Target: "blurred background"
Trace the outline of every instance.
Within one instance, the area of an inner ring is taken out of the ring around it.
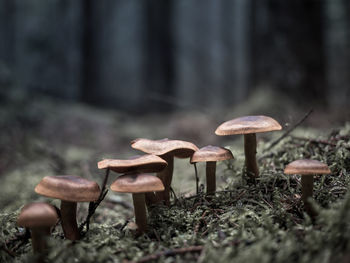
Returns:
[[[31,92],[44,94],[74,102],[82,102],[140,113],[163,110],[168,111],[176,110],[180,107],[210,109],[218,109],[241,103],[258,89],[270,89],[304,105],[315,104],[323,108],[346,107],[350,97],[350,76],[349,72],[350,58],[350,3],[346,0],[298,0],[292,1],[270,0],[163,0],[106,0],[97,2],[92,0],[74,1],[60,0],[46,1],[42,0],[26,1],[0,0],[0,48],[1,84],[9,83]]]
[[[25,165],[36,163],[34,170],[49,159],[52,171],[43,168],[42,174],[75,173],[83,175],[96,173],[96,161],[106,157],[123,157],[136,154],[129,147],[130,140],[140,137],[158,139],[166,137],[193,141],[199,146],[210,144],[224,144],[225,140],[214,135],[215,128],[222,122],[242,115],[263,114],[276,118],[285,128],[299,120],[310,108],[315,110],[303,125],[329,131],[350,120],[350,0],[160,0],[79,0],[34,0],[28,1],[0,0],[0,173],[8,173],[19,167],[27,171]]]

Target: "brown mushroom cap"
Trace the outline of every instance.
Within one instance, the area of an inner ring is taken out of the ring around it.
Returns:
[[[110,187],[112,191],[125,193],[138,193],[155,192],[162,191],[164,190],[164,186],[162,182],[158,177],[148,174],[128,174],[120,176],[111,184],[111,186]]]
[[[46,203],[40,202],[36,203],[34,203],[28,204],[23,207],[17,220],[17,223],[19,226],[31,228],[34,227],[50,227],[55,225],[58,219],[58,216],[55,208],[51,205]]]
[[[315,160],[301,159],[303,160],[297,160],[290,163],[285,167],[284,172],[286,174],[296,174],[304,175],[325,174],[330,174],[331,172],[327,165],[319,161]]]
[[[234,158],[230,150],[227,149],[222,147],[214,146],[209,145],[202,148],[195,152],[192,156],[190,160],[191,163],[202,162],[215,161],[213,162],[225,160],[232,159]]]
[[[220,136],[240,134],[246,134],[266,132],[271,131],[278,130],[282,129],[281,125],[275,120],[273,118],[265,116],[246,116],[227,121],[223,123],[216,129],[215,134]]]
[[[170,153],[176,157],[181,158],[187,158],[191,156],[194,152],[198,150],[198,147],[192,143],[186,141],[178,140],[160,139],[162,140],[153,140],[140,138],[132,141],[131,144],[132,148],[151,154],[161,156]]]
[[[43,178],[40,182],[35,188],[35,192],[41,195],[66,201],[73,202],[89,202],[94,201],[98,199],[100,193],[100,189],[97,183],[77,176],[63,175],[65,176],[47,176]]]
[[[135,172],[148,173],[159,172],[167,166],[167,162],[161,158],[155,155],[148,154],[141,156],[135,156],[128,159],[123,160],[117,159],[106,159],[98,162],[98,169],[104,169],[109,168],[113,171],[119,173]]]

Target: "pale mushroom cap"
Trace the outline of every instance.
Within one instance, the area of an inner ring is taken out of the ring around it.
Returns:
[[[303,160],[297,160],[290,163],[285,167],[284,172],[286,174],[295,174],[305,175],[326,174],[330,174],[331,172],[327,165],[319,161],[315,160],[301,159]]]
[[[41,195],[66,201],[75,202],[87,202],[96,201],[100,194],[100,189],[97,183],[77,176],[63,175],[65,176],[47,176],[43,178],[40,182],[35,188],[35,192]]]
[[[215,161],[213,162],[226,160],[234,158],[230,150],[227,149],[222,147],[214,146],[209,145],[202,148],[195,152],[192,156],[190,160],[191,163],[202,162]]]
[[[17,223],[19,226],[31,228],[34,227],[50,227],[55,225],[58,219],[58,216],[55,208],[51,205],[46,203],[40,202],[36,203],[34,203],[28,204],[23,207],[17,220]]]
[[[122,159],[106,159],[98,162],[98,169],[104,169],[109,168],[115,172],[120,173],[134,172],[149,173],[153,173],[162,171],[167,165],[167,162],[161,158],[155,155],[148,154],[141,156],[135,156],[128,159],[120,160]]]
[[[154,140],[139,138],[131,142],[132,148],[151,154],[161,156],[167,154],[171,154],[176,157],[181,158],[187,158],[191,156],[194,152],[198,150],[198,147],[192,143],[186,141],[178,140],[160,139],[162,140]]]
[[[124,175],[120,176],[112,183],[110,187],[112,191],[118,192],[129,193],[140,193],[153,192],[164,191],[164,186],[162,182],[158,177],[148,174],[126,174],[128,175]]]
[[[265,116],[246,116],[227,121],[223,123],[216,129],[215,134],[220,136],[240,134],[245,134],[258,133],[278,130],[282,129],[281,125],[275,120],[273,118]]]

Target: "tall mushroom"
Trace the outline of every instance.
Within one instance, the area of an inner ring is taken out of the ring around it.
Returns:
[[[138,156],[134,156],[128,159],[106,159],[98,162],[98,169],[109,169],[117,173],[125,174],[132,173],[156,173],[161,171],[167,166],[167,162],[161,158],[155,155],[149,154]],[[151,192],[147,192],[146,195],[147,205],[157,202],[156,201],[155,193]]]
[[[31,232],[32,245],[34,253],[42,253],[47,247],[46,241],[46,237],[51,234],[51,228],[55,225],[58,220],[58,216],[56,210],[52,205],[42,202],[26,204],[22,209],[17,220],[17,224],[22,227],[29,228]],[[39,262],[42,262],[39,258]]]
[[[141,138],[132,141],[131,144],[132,148],[143,151],[143,152],[156,155],[160,157],[166,161],[168,165],[165,169],[156,175],[161,179],[163,183],[165,188],[164,192],[158,192],[156,195],[158,201],[163,201],[166,205],[170,205],[170,189],[173,173],[174,161],[174,157],[181,158],[187,158],[191,157],[194,152],[198,150],[198,147],[192,143],[186,141],[176,140],[163,139],[159,140],[153,140]]]
[[[124,193],[132,193],[134,208],[135,217],[135,221],[138,227],[138,234],[144,233],[147,229],[147,218],[145,200],[145,193],[150,192],[154,192],[163,191],[164,189],[163,183],[161,181],[158,177],[148,174],[127,174],[119,176],[111,185],[110,187],[112,191]]]
[[[77,176],[72,176],[67,175],[63,176],[45,176],[35,188],[35,192],[44,196],[61,200],[61,205],[60,209],[61,213],[61,223],[64,234],[67,239],[74,240],[80,239],[80,235],[77,224],[76,218],[77,202],[89,202],[96,201],[100,194],[100,189],[97,183]]]
[[[301,198],[304,204],[305,209],[308,214],[312,216],[315,214],[309,202],[308,203],[308,198],[313,196],[313,189],[314,175],[321,174],[330,174],[331,172],[327,165],[317,160],[301,159],[302,160],[297,160],[290,163],[285,167],[284,172],[286,174],[301,174],[301,188],[302,194]]]
[[[206,176],[207,194],[215,193],[216,189],[216,162],[225,160],[232,159],[234,158],[230,150],[227,149],[222,147],[214,146],[209,145],[202,148],[195,152],[192,156],[190,160],[191,163],[202,162],[206,162]]]
[[[244,140],[245,162],[247,173],[250,178],[255,178],[259,176],[259,171],[256,160],[256,150],[257,146],[256,139],[256,133],[268,132],[282,129],[281,125],[277,121],[270,117],[264,116],[246,116],[227,121],[223,123],[216,129],[215,134],[221,136],[240,134],[244,134]]]

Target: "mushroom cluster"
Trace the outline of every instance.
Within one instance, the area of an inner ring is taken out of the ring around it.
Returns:
[[[77,176],[68,175],[58,176],[47,176],[42,179],[35,188],[35,192],[43,196],[61,200],[60,210],[46,203],[34,203],[24,206],[17,220],[18,225],[31,229],[32,244],[34,252],[42,253],[46,248],[45,238],[50,234],[52,227],[60,221],[65,238],[73,241],[78,240],[82,237],[79,231],[76,216],[78,202],[85,202],[96,203],[104,194],[105,185],[108,178],[109,170],[119,175],[110,186],[111,191],[122,193],[131,193],[134,206],[135,219],[138,235],[147,231],[147,209],[151,209],[152,205],[159,204],[170,205],[170,193],[174,167],[174,158],[190,158],[190,163],[194,164],[200,162],[206,163],[206,195],[212,195],[216,194],[216,163],[220,161],[229,160],[234,158],[230,150],[219,146],[207,146],[200,148],[188,141],[164,139],[154,140],[140,138],[131,142],[131,147],[146,153],[126,159],[106,159],[98,162],[97,167],[107,171],[102,191],[97,183]],[[216,129],[215,133],[221,136],[225,135],[244,134],[245,165],[248,178],[255,179],[260,176],[256,158],[256,133],[281,130],[281,126],[276,120],[266,116],[246,116],[226,121]],[[313,192],[313,175],[331,173],[327,165],[315,160],[296,160],[287,165],[284,170],[284,174],[301,174],[301,199],[304,203],[305,211],[311,215],[315,214],[309,202]]]

